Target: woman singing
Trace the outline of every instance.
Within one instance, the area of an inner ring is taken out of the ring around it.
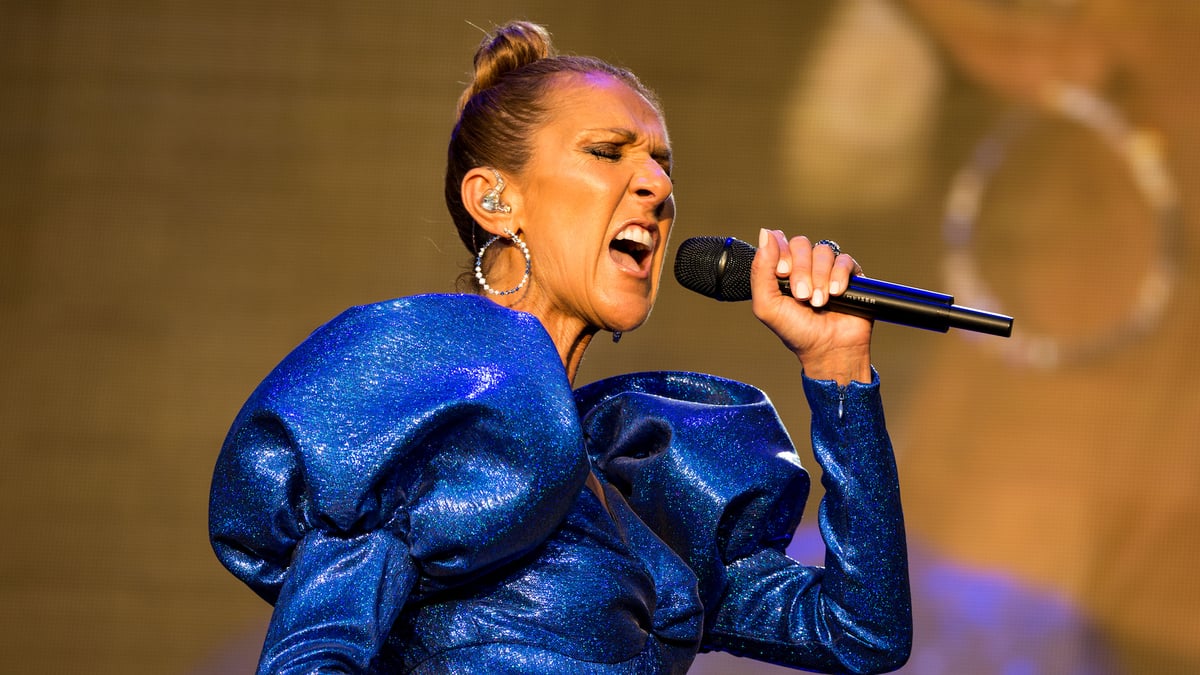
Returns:
[[[462,241],[476,257],[473,293],[409,297],[350,309],[315,331],[264,380],[235,419],[216,465],[210,511],[212,543],[222,563],[275,607],[258,672],[481,673],[677,673],[686,671],[699,650],[717,650],[823,672],[881,672],[898,668],[908,656],[911,628],[904,533],[896,472],[869,352],[872,324],[864,318],[814,310],[845,289],[858,264],[834,244],[763,230],[752,272],[754,313],[799,360],[812,413],[812,444],[826,483],[818,517],[828,551],[825,567],[800,566],[782,553],[808,498],[809,478],[766,395],[747,385],[696,373],[654,372],[616,377],[573,390],[573,377],[596,333],[632,331],[645,321],[654,303],[674,214],[671,146],[658,102],[633,74],[592,58],[554,55],[543,27],[517,21],[495,30],[475,54],[475,78],[462,96],[448,154],[446,200]],[[779,294],[779,278],[789,278],[796,299]]]

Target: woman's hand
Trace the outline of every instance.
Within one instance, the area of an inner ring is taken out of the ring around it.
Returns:
[[[843,386],[853,380],[871,382],[870,343],[873,325],[870,320],[822,309],[831,295],[840,295],[848,286],[850,276],[862,270],[851,256],[837,253],[830,245],[814,246],[807,237],[798,236],[788,240],[782,231],[760,230],[758,251],[751,266],[752,307],[756,317],[772,330],[800,360],[806,374],[813,379],[834,380]],[[783,296],[778,287],[778,279],[789,279],[793,297]]]

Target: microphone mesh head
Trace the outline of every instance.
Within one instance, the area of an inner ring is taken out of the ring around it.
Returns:
[[[679,283],[690,290],[721,301],[738,301],[750,299],[750,266],[756,250],[753,246],[733,238],[707,236],[690,238],[681,243],[677,251],[674,267],[675,277]]]

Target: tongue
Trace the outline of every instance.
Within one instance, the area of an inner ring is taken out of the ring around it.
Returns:
[[[610,247],[610,258],[619,266],[634,270],[640,270],[640,265],[635,257],[617,247]]]

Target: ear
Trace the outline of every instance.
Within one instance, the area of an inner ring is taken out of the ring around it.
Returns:
[[[485,167],[474,167],[464,175],[461,186],[461,194],[464,206],[479,226],[490,234],[501,235],[506,228],[514,232],[519,229],[514,225],[514,214],[517,209],[514,206],[515,193],[505,176],[503,190],[499,195],[499,201],[510,207],[510,212],[490,211],[482,207],[485,195],[498,186],[496,174],[492,169]]]

